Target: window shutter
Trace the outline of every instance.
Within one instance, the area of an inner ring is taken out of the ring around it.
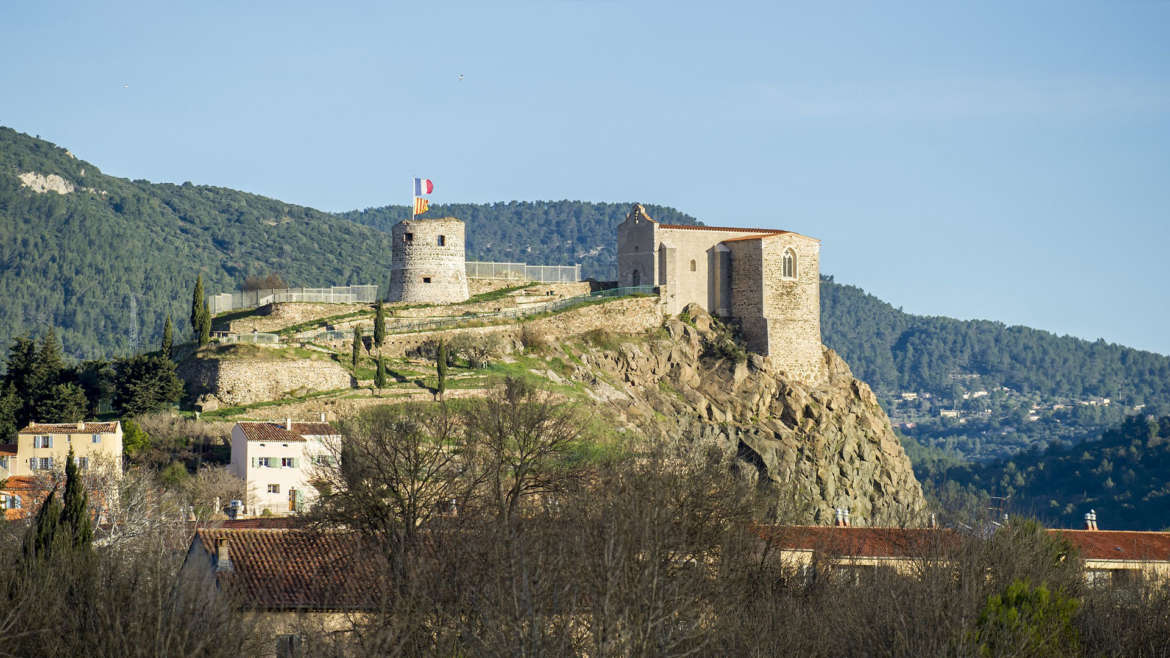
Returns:
[[[52,435],[45,438],[47,438],[47,445],[46,447],[52,448],[53,446],[53,439]]]
[[[29,465],[31,470],[36,470],[37,468],[37,458],[33,457],[34,458],[29,458]]]
[[[297,460],[295,457],[290,459],[290,465],[293,469],[297,467]]]
[[[16,496],[15,497],[15,507],[18,508],[22,508],[22,501],[21,497],[18,495]]]
[[[258,463],[258,461],[256,457],[252,457],[251,460],[251,465],[253,468],[257,467]]]

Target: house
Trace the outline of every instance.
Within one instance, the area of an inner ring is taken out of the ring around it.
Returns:
[[[360,534],[352,531],[315,531],[285,527],[279,528],[226,527],[215,529],[200,529],[195,532],[179,575],[180,583],[207,597],[227,596],[242,611],[256,615],[258,624],[274,640],[277,655],[296,655],[297,635],[303,624],[337,633],[350,629],[353,615],[378,609],[380,579],[367,555]]]
[[[244,513],[249,515],[270,514],[285,515],[302,511],[315,500],[317,493],[310,483],[316,468],[332,460],[331,444],[340,439],[340,434],[322,417],[321,422],[294,422],[287,418],[283,424],[267,421],[249,422],[239,421],[231,430],[231,472],[245,482]]]
[[[0,445],[0,477],[23,476],[34,476],[43,472],[63,469],[66,458],[71,447],[80,470],[85,470],[100,463],[109,465],[112,472],[121,475],[123,444],[123,432],[120,422],[94,422],[85,421],[74,423],[33,423],[20,430],[15,444]]]
[[[1076,530],[1050,530],[1049,532],[1066,540],[1076,548],[1084,562],[1086,582],[1091,585],[1129,586],[1146,581],[1155,581],[1170,584],[1170,532],[1120,531],[1103,531],[1096,529],[1096,519],[1093,513],[1092,529]]]
[[[3,511],[5,520],[14,520],[28,517],[36,512],[47,493],[32,476],[12,476],[5,479],[0,486],[0,507]]]

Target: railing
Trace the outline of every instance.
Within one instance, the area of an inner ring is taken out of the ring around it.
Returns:
[[[239,291],[208,296],[207,301],[209,310],[213,316],[222,313],[235,310],[257,307],[272,303],[295,302],[338,303],[374,303],[377,299],[378,285],[354,285],[352,286],[336,286],[324,288],[300,288],[266,289]]]
[[[386,329],[389,334],[411,333],[447,329],[473,322],[489,322],[507,319],[517,319],[542,313],[555,312],[583,304],[596,299],[631,296],[648,296],[657,294],[657,288],[653,286],[637,286],[635,287],[615,288],[541,304],[536,304],[523,308],[511,309],[467,316],[438,318],[404,321],[388,319]],[[305,341],[353,340],[353,329],[323,330],[313,333],[306,332],[296,335],[296,340]],[[363,334],[370,335],[372,331],[363,328]]]
[[[528,265],[523,263],[466,261],[465,265],[468,278],[479,279],[505,279],[521,281],[529,281],[545,283],[562,282],[576,282],[581,280],[580,273],[580,265],[562,266],[556,266]]]

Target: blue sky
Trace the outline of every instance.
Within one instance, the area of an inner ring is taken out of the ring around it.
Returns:
[[[435,180],[435,202],[559,199],[660,202],[712,223],[793,229],[822,239],[822,270],[911,312],[997,320],[1170,353],[1170,258],[1170,2],[808,3],[542,1],[497,3],[305,2],[96,3],[20,2],[0,10],[0,123],[60,144],[116,176],[228,186],[332,211],[406,202],[412,174]]]

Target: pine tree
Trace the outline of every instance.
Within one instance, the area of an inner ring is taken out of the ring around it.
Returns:
[[[440,397],[444,394],[446,389],[448,350],[447,345],[445,341],[440,341],[438,346],[436,359],[437,381],[437,392]]]
[[[205,296],[201,273],[199,274],[193,291],[192,303],[190,315],[190,321],[193,334],[198,337],[201,325],[201,318],[205,308]]]
[[[376,303],[376,311],[374,324],[373,337],[375,346],[380,347],[383,345],[385,334],[385,318],[383,304],[380,298]]]
[[[210,312],[205,301],[199,318],[198,333],[198,342],[199,346],[204,346],[210,342],[210,335],[212,324],[212,320]]]
[[[375,377],[375,386],[380,389],[386,387],[386,370],[383,358],[379,355],[377,359],[377,365]]]
[[[164,356],[168,358],[172,358],[173,336],[173,328],[170,314],[168,314],[165,321],[161,346],[161,350]]]
[[[92,528],[87,505],[88,495],[80,478],[72,447],[70,447],[65,466],[66,481],[59,527],[69,533],[68,538],[73,548],[89,548],[92,540]]]
[[[360,350],[362,341],[362,335],[360,326],[354,326],[354,335],[352,349],[351,362],[352,368],[356,377],[360,354]]]
[[[65,367],[61,346],[52,327],[41,337],[34,374],[36,388],[45,391],[58,383],[62,371]]]

